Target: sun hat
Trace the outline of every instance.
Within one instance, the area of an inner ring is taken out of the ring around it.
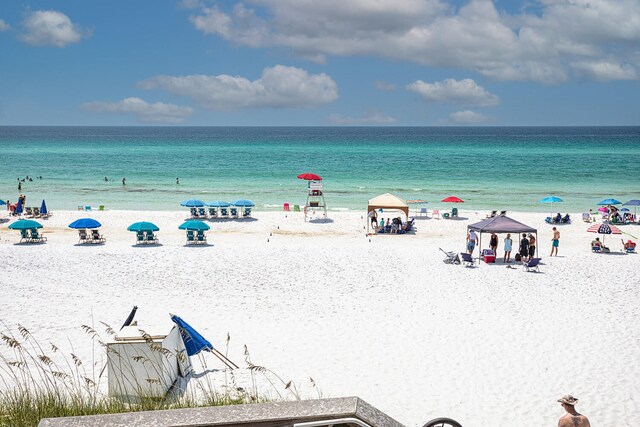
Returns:
[[[578,400],[580,400],[576,398],[571,395],[566,395],[561,398],[557,400],[560,403],[567,404],[573,406],[578,403]]]

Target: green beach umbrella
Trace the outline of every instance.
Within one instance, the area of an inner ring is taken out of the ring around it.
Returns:
[[[196,231],[205,230],[209,230],[210,226],[207,224],[201,221],[194,220],[190,220],[185,222],[178,227],[179,229],[183,230]]]
[[[137,222],[131,225],[127,228],[128,231],[139,232],[150,232],[159,231],[159,227],[154,224],[150,222],[146,222],[142,221],[144,222]]]
[[[19,220],[9,225],[8,229],[19,230],[38,229],[43,227],[41,224],[36,221],[30,220]]]

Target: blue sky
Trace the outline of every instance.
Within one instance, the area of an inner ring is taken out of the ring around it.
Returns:
[[[473,125],[640,125],[640,0],[526,0],[522,1],[370,0],[250,0],[244,2],[199,0],[73,1],[3,1],[0,10],[0,125],[392,125],[396,126]]]

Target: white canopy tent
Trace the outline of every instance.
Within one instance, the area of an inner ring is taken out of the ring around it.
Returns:
[[[371,212],[379,209],[396,210],[403,212],[408,220],[409,214],[409,208],[406,202],[398,197],[389,193],[386,193],[371,199],[368,202],[367,214],[368,218]],[[367,231],[369,231],[370,221],[367,221]]]

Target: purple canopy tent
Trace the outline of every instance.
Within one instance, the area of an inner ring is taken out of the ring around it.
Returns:
[[[518,237],[517,244],[520,240],[520,233],[535,233],[536,241],[536,256],[538,253],[538,247],[539,247],[537,235],[537,229],[531,227],[505,216],[495,216],[467,226],[468,230],[473,230],[480,233],[478,247],[480,255],[481,253],[481,243],[482,233],[517,233]]]

